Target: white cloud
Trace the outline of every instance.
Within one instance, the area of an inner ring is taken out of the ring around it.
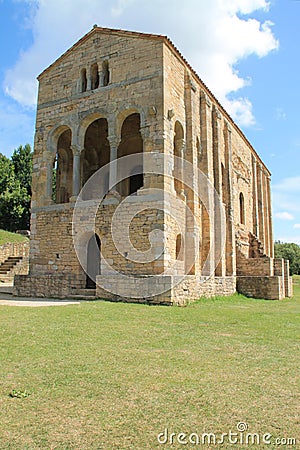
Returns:
[[[232,116],[236,119],[239,124],[243,126],[249,126],[255,124],[255,120],[254,116],[252,112],[252,105],[248,98],[240,98],[233,100],[228,100],[225,98],[223,105],[227,111],[230,111]]]
[[[277,120],[285,120],[287,119],[287,115],[284,110],[280,107],[278,107],[275,112],[275,116]]]
[[[290,177],[282,179],[278,184],[273,185],[273,190],[279,191],[280,192],[295,193],[300,192],[300,176],[296,176],[298,177]]]
[[[300,223],[297,223],[293,225],[293,228],[296,229],[300,229]]]
[[[294,216],[288,212],[284,211],[285,212],[279,212],[275,213],[275,217],[282,220],[294,220]]]
[[[284,235],[275,240],[279,241],[283,243],[295,243],[299,245],[300,245],[300,236],[290,236]]]
[[[279,46],[272,32],[272,24],[268,21],[262,22],[249,16],[257,10],[268,11],[269,3],[265,0],[192,0],[164,0],[144,0],[143,4],[137,0],[68,0],[23,0],[30,6],[32,13],[30,17],[34,40],[33,45],[21,54],[14,67],[6,74],[5,85],[6,92],[23,105],[34,106],[36,101],[36,76],[85,33],[90,30],[94,23],[105,27],[122,28],[168,35],[231,115],[242,125],[253,125],[255,121],[251,103],[247,98],[233,98],[232,94],[251,82],[250,78],[244,79],[238,72],[237,65],[240,60],[252,54],[262,57]],[[231,100],[227,98],[231,93]]]

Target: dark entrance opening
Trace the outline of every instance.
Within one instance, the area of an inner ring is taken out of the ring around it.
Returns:
[[[99,236],[95,233],[90,239],[88,243],[87,254],[87,264],[86,287],[88,289],[96,289],[96,276],[101,273],[101,242]]]
[[[143,173],[142,173],[140,174],[131,175],[129,181],[129,195],[136,193],[139,188],[143,187]]]

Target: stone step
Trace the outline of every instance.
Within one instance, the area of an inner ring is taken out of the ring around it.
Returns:
[[[94,289],[75,289],[72,293],[72,297],[77,298],[82,298],[95,299],[96,297],[96,290]]]
[[[16,256],[15,257],[9,256],[4,262],[0,264],[0,274],[3,275],[8,274],[21,260],[22,262],[23,257],[21,255],[20,257]]]
[[[90,301],[95,300],[97,299],[98,301],[98,297],[94,296],[87,296],[75,294],[72,294],[71,298],[73,299],[80,300],[86,300]]]
[[[0,272],[0,282],[7,283],[9,283],[13,281],[14,279],[14,275],[8,274],[1,274]]]

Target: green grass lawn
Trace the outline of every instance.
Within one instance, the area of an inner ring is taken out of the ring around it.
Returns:
[[[29,239],[25,236],[7,231],[3,230],[0,229],[0,245],[2,245],[8,243],[24,242],[25,241]]]
[[[221,448],[250,449],[300,448],[299,381],[300,345],[300,276],[295,281],[295,298],[281,301],[269,301],[250,299],[237,295],[232,297],[200,301],[185,308],[151,306],[103,302],[90,302],[61,307],[35,308],[0,307],[0,448],[17,450],[52,449],[137,449]],[[169,433],[196,433],[200,436],[205,432],[220,433],[235,432],[238,421],[248,423],[248,433],[272,434],[271,444],[247,446],[242,444],[208,445],[159,444],[156,436],[167,428]],[[273,443],[275,438],[297,438],[297,445],[278,446]],[[9,395],[14,389],[31,393],[28,397],[12,399]]]

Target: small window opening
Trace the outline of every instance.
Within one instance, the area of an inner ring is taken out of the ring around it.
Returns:
[[[245,211],[244,198],[243,193],[240,193],[239,197],[240,211],[240,222],[241,224],[245,224]]]
[[[81,71],[81,92],[85,92],[87,89],[87,75],[86,70],[84,67]]]
[[[102,66],[103,85],[103,86],[107,86],[109,84],[110,78],[109,68],[108,61],[103,61]]]
[[[98,64],[96,63],[92,65],[91,70],[91,89],[93,90],[98,88],[99,86],[99,77]]]
[[[129,183],[129,195],[131,195],[137,192],[137,190],[143,187],[143,174],[138,174],[130,176]]]
[[[176,259],[182,261],[183,259],[183,245],[182,234],[178,234],[176,238]]]

